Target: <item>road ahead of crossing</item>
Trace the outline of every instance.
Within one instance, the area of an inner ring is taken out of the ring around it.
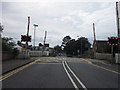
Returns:
[[[41,58],[29,64],[10,72],[3,76],[1,80],[2,84],[2,88],[72,88],[76,90],[78,90],[81,88],[85,89],[83,90],[88,90],[91,88],[119,88],[119,82],[120,74],[118,71],[108,68],[94,64],[88,60],[80,58],[76,58],[58,57],[43,57],[45,58]],[[110,65],[109,66],[110,68]]]

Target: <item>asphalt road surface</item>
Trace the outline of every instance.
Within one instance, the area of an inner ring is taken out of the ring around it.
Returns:
[[[91,88],[112,88],[116,89],[120,88],[119,85],[119,83],[120,73],[114,70],[106,68],[106,66],[104,69],[104,67],[93,64],[87,60],[78,58],[57,57],[56,57],[47,57],[40,59],[33,62],[26,66],[24,66],[5,75],[3,75],[3,77],[1,80],[2,84],[2,88],[72,88],[76,90],[78,90],[81,88],[85,89],[83,90],[88,90]]]

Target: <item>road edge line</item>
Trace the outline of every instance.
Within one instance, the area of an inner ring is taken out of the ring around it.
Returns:
[[[42,60],[43,59],[39,59],[35,60],[27,64],[23,65],[22,66],[15,69],[9,72],[4,75],[3,74],[0,78],[0,81],[2,81],[17,73],[18,72],[19,72],[25,69],[26,68],[30,67],[32,65],[37,62]]]
[[[120,75],[120,72],[107,68],[93,63],[90,61],[86,61],[88,60],[83,59],[84,61],[88,62],[88,64],[98,68],[100,68],[107,71]]]

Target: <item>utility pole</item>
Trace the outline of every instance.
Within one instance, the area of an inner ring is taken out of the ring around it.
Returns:
[[[119,7],[120,2],[116,2],[116,14],[117,26],[118,37],[120,38],[120,23],[119,18],[120,20],[119,13],[120,15],[119,9],[120,5]]]
[[[29,30],[30,20],[30,16],[28,16],[28,21],[27,32],[27,38],[29,35]],[[28,47],[28,41],[26,41],[26,45],[25,49],[29,48]]]
[[[47,31],[45,31],[44,43],[43,45],[45,45],[46,38],[47,34]]]
[[[35,49],[35,35],[36,27],[37,27],[39,26],[35,24],[33,25],[34,27],[34,43],[33,41],[34,51]]]
[[[47,33],[47,31],[45,31],[45,34],[43,43],[43,47],[42,54],[43,54],[45,46],[46,39]]]
[[[120,8],[120,1],[118,2],[116,2],[116,15],[117,27],[118,38],[120,38],[120,10],[119,12]],[[118,53],[120,53],[120,44],[118,44]]]
[[[96,58],[96,39],[95,28],[95,24],[93,22],[93,27],[94,39],[93,46],[94,54],[94,58]]]
[[[45,31],[45,35],[43,45],[45,45],[46,39],[47,31]]]
[[[81,38],[81,58],[82,56],[82,36]]]

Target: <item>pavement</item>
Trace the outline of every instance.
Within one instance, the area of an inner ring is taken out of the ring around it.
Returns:
[[[8,73],[8,72],[20,67],[29,63],[39,58],[40,57],[33,57],[35,58],[27,59],[19,59],[7,60],[2,62],[2,74]]]
[[[19,70],[9,73],[8,74],[3,76],[3,79],[1,79],[3,88],[66,88],[64,89],[70,88],[78,90],[80,90],[75,88],[88,88],[82,90],[96,89],[96,90],[100,88],[105,90],[108,89],[119,90],[119,83],[120,73],[114,71],[113,69],[106,69],[107,65],[104,68],[104,62],[102,66],[102,63],[98,68],[98,64],[94,64],[95,63],[85,59],[85,60],[81,58],[76,58],[58,57],[44,57],[33,63],[32,64],[25,67],[19,69]],[[90,63],[94,63],[92,64]],[[112,68],[112,66],[110,67]]]

